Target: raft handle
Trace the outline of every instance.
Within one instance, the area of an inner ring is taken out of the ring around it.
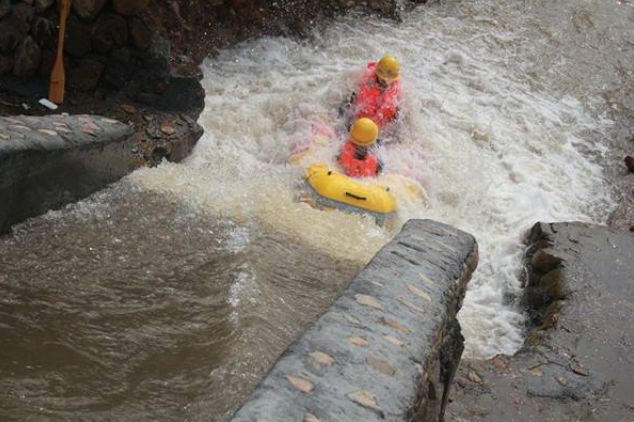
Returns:
[[[358,196],[352,193],[348,192],[346,192],[345,195],[352,198],[363,201],[364,201],[368,199],[366,197]]]

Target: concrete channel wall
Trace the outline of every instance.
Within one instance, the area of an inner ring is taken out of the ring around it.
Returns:
[[[409,220],[395,239],[385,246],[355,278],[343,293],[309,330],[289,347],[231,420],[235,422],[330,421],[346,422],[399,421],[442,421],[448,393],[463,350],[463,339],[456,315],[462,304],[467,284],[477,264],[478,256],[477,243],[472,236],[453,227],[429,220]]]
[[[131,171],[134,167],[131,151],[134,143],[132,127],[114,120],[96,116],[56,116],[41,117],[24,116],[0,117],[0,234],[7,233],[12,225],[27,218],[36,216],[86,196],[117,180]]]

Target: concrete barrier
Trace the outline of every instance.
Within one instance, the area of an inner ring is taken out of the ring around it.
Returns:
[[[117,180],[134,168],[131,150],[134,144],[132,127],[104,117],[82,115],[78,116],[57,116],[34,117],[30,116],[0,117],[0,235],[8,232],[11,225],[86,196]]]
[[[231,420],[235,422],[332,421],[442,421],[451,382],[459,363],[463,348],[463,339],[456,315],[461,306],[468,281],[477,264],[477,244],[472,236],[449,226],[429,220],[409,220],[395,239],[383,248],[356,277],[336,301],[304,335],[290,346]]]

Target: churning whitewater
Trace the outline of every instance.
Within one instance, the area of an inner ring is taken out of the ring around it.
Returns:
[[[428,193],[425,201],[410,201],[403,192],[396,192],[401,209],[399,216],[400,224],[411,218],[430,218],[451,224],[476,236],[480,247],[480,263],[469,288],[460,316],[468,356],[479,357],[513,353],[521,344],[524,318],[513,299],[519,293],[523,233],[536,221],[599,221],[611,204],[599,162],[606,148],[595,139],[610,123],[573,97],[563,97],[532,81],[528,69],[535,70],[535,41],[525,38],[522,9],[509,6],[503,23],[490,17],[491,3],[484,1],[461,7],[417,8],[400,24],[381,20],[348,18],[302,42],[281,38],[265,38],[222,52],[204,65],[206,108],[200,120],[206,131],[193,154],[184,165],[167,164],[135,172],[130,179],[143,188],[170,193],[193,208],[213,216],[244,221],[256,220],[317,250],[344,259],[366,262],[395,232],[377,227],[371,219],[334,212],[320,212],[297,200],[297,188],[303,168],[288,163],[290,147],[308,136],[311,122],[326,122],[343,138],[344,122],[337,112],[358,83],[366,62],[389,52],[400,58],[405,95],[400,132],[393,135],[380,151],[386,174],[399,173],[418,181]],[[333,165],[337,147],[335,142],[323,150],[321,157]]]

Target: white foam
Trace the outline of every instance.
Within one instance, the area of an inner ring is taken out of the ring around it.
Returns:
[[[452,224],[477,236],[480,247],[480,263],[469,289],[460,318],[467,341],[467,353],[475,357],[514,352],[522,342],[523,317],[507,296],[520,293],[521,234],[535,222],[570,220],[597,221],[611,200],[604,193],[603,173],[595,158],[605,149],[583,137],[590,131],[599,131],[610,122],[589,114],[577,100],[537,90],[523,74],[525,51],[532,47],[523,39],[520,13],[504,24],[485,19],[486,4],[459,16],[446,16],[441,9],[423,8],[411,13],[402,25],[369,19],[362,25],[346,19],[308,42],[268,37],[224,52],[205,64],[206,108],[199,121],[207,131],[185,165],[167,164],[135,173],[131,179],[145,187],[170,192],[210,214],[242,220],[261,219],[273,228],[332,255],[366,261],[393,236],[368,219],[336,212],[320,212],[294,200],[301,169],[287,164],[289,148],[316,118],[330,121],[337,130],[344,128],[336,110],[352,91],[366,60],[377,58],[388,50],[402,59],[406,99],[400,143],[383,147],[386,172],[398,172],[420,181],[429,195],[428,201],[410,202],[401,195],[401,222],[411,218],[431,218]],[[321,151],[324,157],[334,156],[335,145]]]

